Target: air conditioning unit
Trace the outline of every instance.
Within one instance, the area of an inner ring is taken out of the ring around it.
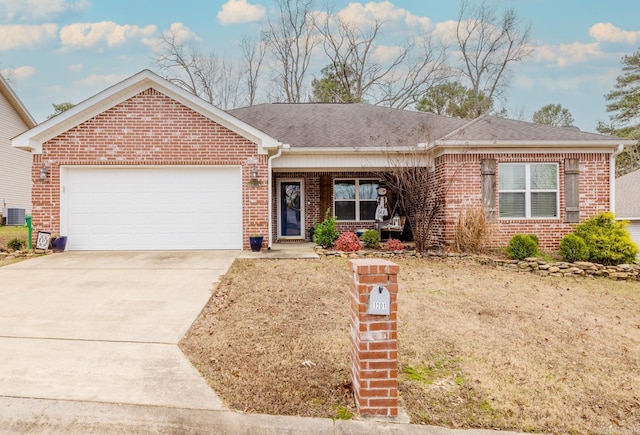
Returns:
[[[25,209],[19,208],[7,208],[6,219],[6,225],[20,226],[24,226],[26,224],[25,217]]]

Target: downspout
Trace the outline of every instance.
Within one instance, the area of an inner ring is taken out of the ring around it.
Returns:
[[[610,159],[610,168],[609,166],[610,172],[609,176],[610,184],[610,206],[609,208],[611,212],[615,213],[615,165],[616,157],[624,151],[624,144],[619,144],[615,152],[611,154]]]
[[[271,250],[272,246],[272,198],[272,187],[273,183],[272,170],[272,161],[277,158],[281,156],[284,148],[289,148],[289,146],[278,142],[278,149],[277,153],[273,155],[268,158],[268,250]]]

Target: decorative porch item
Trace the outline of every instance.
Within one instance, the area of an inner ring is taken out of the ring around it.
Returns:
[[[54,252],[64,252],[66,248],[67,238],[67,236],[61,236],[57,237],[51,238],[51,247]]]
[[[251,235],[249,239],[250,243],[251,250],[254,252],[260,252],[262,245],[263,241],[263,237],[262,235],[254,234],[255,235]]]
[[[43,250],[44,250],[48,249],[51,241],[51,233],[49,232],[44,232],[40,231],[37,235],[36,244],[36,249]]]

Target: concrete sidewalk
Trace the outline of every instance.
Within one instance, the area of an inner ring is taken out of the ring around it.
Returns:
[[[96,403],[4,398],[0,397],[0,433],[51,433],[80,434],[92,433],[109,434],[136,433],[187,434],[236,434],[267,435],[276,434],[337,435],[401,434],[414,435],[484,435],[495,434],[516,435],[512,432],[497,432],[493,430],[455,430],[431,426],[396,424],[353,420],[345,421],[316,418],[246,414],[229,411],[201,410]]]

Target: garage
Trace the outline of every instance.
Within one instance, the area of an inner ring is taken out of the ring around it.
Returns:
[[[635,220],[630,222],[628,229],[630,232],[633,241],[640,247],[640,220]]]
[[[61,183],[60,224],[61,234],[68,237],[67,250],[190,250],[213,249],[242,249],[242,193],[241,170],[240,166],[212,166],[106,167],[95,166],[91,167],[61,167]]]

